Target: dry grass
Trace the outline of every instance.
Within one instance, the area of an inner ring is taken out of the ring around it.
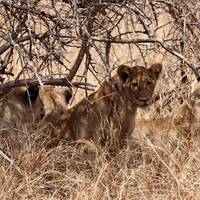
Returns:
[[[145,139],[138,142],[140,149],[125,150],[119,153],[116,157],[108,158],[106,151],[92,152],[94,153],[85,152],[75,145],[67,144],[51,149],[46,149],[45,146],[49,139],[48,132],[45,128],[40,127],[36,130],[24,125],[17,128],[1,135],[0,142],[0,199],[5,200],[22,200],[30,199],[37,200],[78,199],[82,200],[89,199],[145,199],[149,200],[160,199],[200,199],[200,160],[199,155],[200,147],[198,146],[192,151],[185,146],[181,140],[176,141],[178,144],[176,154],[168,152],[162,144],[153,145],[150,141]],[[143,118],[155,117],[156,115],[165,116],[172,112],[173,109],[180,105],[178,98],[181,97],[186,98],[189,92],[190,82],[193,78],[188,75],[189,80],[185,85],[178,81],[180,77],[179,73],[175,74],[173,70],[175,65],[169,68],[164,62],[164,70],[157,88],[156,93],[164,93],[173,90],[173,96],[161,95],[161,99],[147,110],[140,110],[138,117]],[[187,88],[187,94],[183,93]]]
[[[79,146],[70,144],[65,144],[52,149],[45,148],[46,143],[48,142],[49,136],[47,129],[42,127],[35,129],[24,125],[4,133],[0,129],[0,200],[43,200],[74,199],[78,200],[97,199],[119,199],[123,200],[130,199],[162,200],[169,199],[185,199],[187,200],[200,199],[200,147],[198,146],[191,151],[180,139],[177,139],[177,146],[176,153],[171,153],[161,144],[153,144],[147,138],[137,142],[136,148],[129,150],[124,150],[114,157],[108,157],[106,151],[88,152],[84,152]],[[188,80],[185,84],[181,82],[181,62],[167,53],[162,51],[158,48],[152,52],[149,50],[145,55],[145,61],[149,64],[152,62],[162,62],[164,66],[164,71],[161,77],[156,91],[161,97],[158,103],[151,106],[148,110],[140,111],[138,117],[143,118],[155,117],[157,115],[163,117],[169,115],[175,107],[180,106],[180,98],[186,98],[190,92],[191,82],[194,77],[189,69],[184,66],[184,71],[186,72]],[[124,45],[113,44],[111,50],[111,66],[127,63],[133,66],[142,62],[142,57],[139,50],[133,45],[128,46]],[[171,37],[172,27],[167,22],[172,20],[162,13],[159,16],[159,26],[165,24],[164,28],[156,32],[156,36],[159,38]],[[65,59],[73,63],[77,55],[77,51],[69,48]],[[93,59],[96,63],[97,70],[102,72],[103,66],[98,57],[96,52],[92,52]],[[87,82],[97,82],[95,77],[88,73]],[[186,53],[185,56],[198,63],[197,58]],[[82,76],[85,69],[83,65],[77,73]],[[77,99],[82,98],[84,91],[76,96]],[[128,30],[121,29],[126,33]],[[129,38],[134,38],[131,34]]]
[[[166,151],[164,147],[153,145],[150,141],[146,140],[138,142],[132,150],[124,150],[114,157],[108,157],[105,151],[93,152],[84,152],[75,145],[69,144],[65,144],[49,150],[44,147],[48,139],[48,134],[46,134],[46,129],[39,128],[36,130],[22,126],[22,130],[18,132],[19,135],[18,140],[23,142],[19,143],[20,147],[18,150],[10,144],[7,136],[4,141],[7,146],[0,151],[0,199],[4,200],[15,199],[32,199],[36,200],[43,199],[122,199],[200,199],[200,184],[199,177],[200,175],[199,148],[185,156],[181,151],[175,156]],[[135,148],[138,144],[141,148]]]

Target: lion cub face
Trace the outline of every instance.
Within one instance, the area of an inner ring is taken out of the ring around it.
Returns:
[[[157,80],[162,70],[162,66],[159,62],[158,64],[153,64],[149,69],[139,66],[138,66],[131,68],[125,65],[122,65],[118,68],[117,73],[119,77],[123,84],[123,90],[126,94],[127,98],[135,104],[139,106],[145,106],[149,104],[150,104],[154,89],[156,85]]]

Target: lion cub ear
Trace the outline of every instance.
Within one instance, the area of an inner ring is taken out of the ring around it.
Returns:
[[[160,63],[155,63],[154,65],[153,63],[149,69],[151,71],[156,75],[156,77],[157,79],[159,75],[162,71],[162,64]]]
[[[129,80],[130,76],[130,67],[126,65],[120,65],[117,70],[117,73],[119,77],[122,82],[127,82]]]
[[[72,93],[73,93],[71,88],[67,88],[67,90],[66,88],[64,92],[65,102],[68,104],[72,97]]]
[[[38,98],[39,92],[39,87],[36,85],[31,85],[33,86],[29,86],[27,90],[23,93],[23,98],[26,103],[29,103],[29,98],[31,102],[31,103],[35,103],[36,99]]]

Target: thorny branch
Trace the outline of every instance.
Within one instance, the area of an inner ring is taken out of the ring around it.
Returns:
[[[129,40],[117,39],[111,38],[113,39],[107,38],[109,39],[105,38],[102,39],[94,37],[95,38],[91,38],[95,41],[109,43],[126,44],[133,44],[150,43],[156,43],[160,44],[163,48],[164,49],[171,54],[175,56],[186,63],[193,71],[198,79],[200,75],[198,71],[199,67],[193,65],[189,60],[179,53],[171,48],[164,44],[164,42],[171,41],[167,39],[164,41],[157,39],[135,39]]]
[[[148,58],[152,53],[163,54],[163,52],[168,52],[167,56],[172,56],[176,65],[168,64],[172,71],[174,67],[179,68],[188,76],[187,66],[192,69],[197,78],[199,78],[198,69],[200,65],[200,45],[198,41],[198,37],[200,30],[199,22],[200,16],[200,4],[193,0],[191,1],[181,0],[163,1],[159,0],[151,1],[110,0],[95,1],[77,0],[79,1],[68,0],[58,1],[28,0],[0,0],[0,77],[1,87],[10,82],[17,84],[18,79],[33,79],[39,81],[40,85],[46,84],[43,78],[40,82],[40,77],[48,76],[55,80],[59,79],[62,80],[67,78],[68,83],[77,78],[89,81],[89,74],[99,81],[98,77],[103,74],[105,79],[119,64],[126,63],[137,64],[138,60],[146,66],[148,62]],[[82,71],[91,71],[80,75]],[[133,45],[137,43],[137,48]],[[135,52],[139,50],[139,55]],[[55,84],[60,84],[60,82],[55,82]],[[86,69],[81,69],[85,66]]]
[[[61,78],[55,79],[43,77],[42,79],[41,79],[44,85],[62,86],[74,87],[89,90],[94,91],[94,90],[96,86],[92,84],[88,83],[76,82],[72,82],[72,83],[68,81],[69,80],[65,78]],[[11,81],[4,83],[3,82],[0,86],[0,93],[9,91],[11,89],[15,87],[25,86],[38,85],[39,85],[39,81],[36,79],[23,79],[21,80]]]

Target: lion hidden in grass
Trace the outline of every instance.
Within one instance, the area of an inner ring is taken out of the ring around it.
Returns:
[[[36,85],[26,87],[23,86],[12,89],[5,91],[0,96],[0,151],[8,153],[8,156],[12,151],[16,156],[20,152],[26,147],[28,141],[34,141],[42,133],[40,133],[43,129],[44,136],[56,121],[57,118],[61,115],[63,111],[67,106],[72,95],[72,91],[71,88],[65,87],[61,88],[57,86],[50,86],[44,85],[41,89]],[[34,137],[31,139],[29,138]]]
[[[135,137],[141,139],[149,140],[153,144],[161,147],[164,151],[174,155],[178,155],[184,161],[191,153],[196,151],[200,146],[200,87],[200,83],[195,83],[190,97],[183,102],[181,106],[177,109],[170,115],[167,117],[163,118],[145,119],[141,119],[137,121],[137,125],[135,129]]]
[[[53,123],[56,119],[63,111],[66,107],[72,95],[72,91],[69,87],[62,88],[51,86],[44,86],[40,88],[36,85],[27,87],[25,86],[18,87],[7,91],[0,95],[0,102],[1,124],[1,128],[12,127],[16,127],[21,124],[32,123],[36,121],[40,121],[44,119]]]
[[[140,66],[130,67],[126,65],[122,65],[118,67],[116,75],[109,80],[104,82],[98,90],[82,100],[70,109],[64,112],[59,119],[52,133],[52,141],[51,145],[58,145],[59,141],[80,141],[81,139],[94,142],[96,144],[106,147],[114,146],[119,149],[125,146],[129,140],[135,125],[135,119],[137,107],[145,107],[151,103],[151,99],[159,76],[162,70],[162,65],[159,63],[155,63],[149,69]]]

